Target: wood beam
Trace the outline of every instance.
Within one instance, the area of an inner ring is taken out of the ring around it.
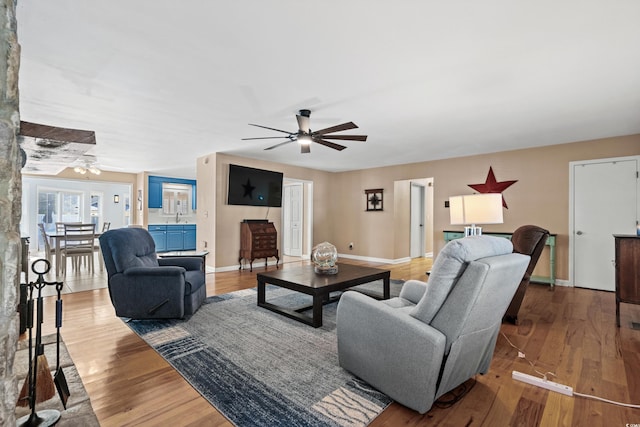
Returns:
[[[21,121],[19,135],[56,141],[89,144],[96,144],[95,131],[90,131],[73,129],[57,127]]]

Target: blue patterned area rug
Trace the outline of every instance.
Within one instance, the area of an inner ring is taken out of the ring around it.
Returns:
[[[236,426],[366,426],[391,403],[391,399],[355,377],[338,365],[336,326],[336,303],[325,305],[323,312],[323,327],[316,329],[257,306],[256,288],[207,298],[203,305],[191,318],[183,320],[131,320],[127,324],[175,368],[192,386]],[[276,304],[296,307],[311,302],[310,297],[274,286],[267,285],[267,300]],[[398,280],[394,283],[392,294],[397,294]],[[383,286],[379,283],[367,285],[371,289]]]

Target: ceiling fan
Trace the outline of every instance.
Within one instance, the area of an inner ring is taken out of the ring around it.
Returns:
[[[367,140],[367,135],[328,135],[337,132],[359,128],[353,122],[349,122],[316,131],[311,131],[309,124],[311,111],[307,109],[302,109],[296,116],[298,124],[298,130],[294,132],[287,131],[250,123],[249,125],[284,133],[285,136],[246,138],[241,140],[275,139],[288,138],[288,140],[266,148],[264,150],[269,150],[297,141],[300,145],[301,149],[301,153],[310,153],[310,144],[313,142],[341,151],[347,147],[330,141],[327,139],[353,141],[359,141],[363,142]]]

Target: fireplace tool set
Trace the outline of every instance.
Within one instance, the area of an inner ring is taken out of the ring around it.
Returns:
[[[52,398],[57,388],[64,409],[70,394],[64,373],[60,365],[60,329],[62,325],[62,304],[61,293],[63,282],[46,282],[43,277],[50,271],[51,265],[47,259],[37,259],[32,266],[32,271],[38,276],[36,281],[27,284],[28,294],[26,309],[26,324],[29,336],[29,370],[18,399],[17,406],[30,406],[31,413],[17,420],[17,426],[49,426],[55,424],[61,417],[60,411],[53,409],[48,409],[37,412],[35,408],[36,404]],[[56,310],[56,369],[53,378],[44,352],[44,345],[42,341],[43,303],[42,290],[47,286],[55,286],[57,291]],[[33,336],[34,316],[34,299],[36,317],[35,326],[35,345]],[[38,291],[37,296],[34,298],[34,290]]]

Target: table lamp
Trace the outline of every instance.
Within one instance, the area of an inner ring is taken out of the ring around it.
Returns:
[[[475,225],[478,224],[496,224],[503,223],[502,193],[484,193],[469,195],[453,196],[449,198],[450,216],[450,221],[452,225],[465,225],[465,236],[482,235],[482,228]]]

